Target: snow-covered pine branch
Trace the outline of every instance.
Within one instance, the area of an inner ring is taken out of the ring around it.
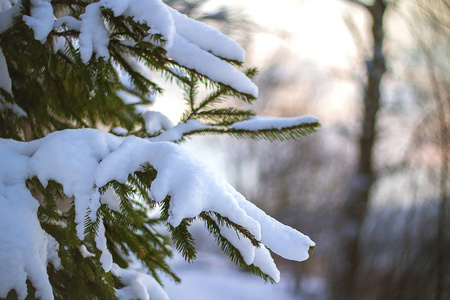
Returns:
[[[244,60],[244,50],[235,42],[226,36],[202,23],[182,15],[159,0],[100,0],[86,5],[84,13],[77,19],[70,16],[64,16],[59,19],[55,20],[50,0],[31,0],[30,11],[30,16],[24,15],[23,20],[33,30],[36,40],[44,42],[54,27],[59,30],[64,25],[67,30],[79,31],[79,41],[78,45],[82,61],[86,64],[94,54],[107,60],[110,56],[108,48],[110,41],[110,34],[101,9],[111,9],[115,17],[133,18],[135,22],[149,26],[148,35],[142,40],[150,41],[153,35],[160,34],[163,38],[163,46],[169,57],[175,60],[178,64],[196,71],[214,81],[223,83],[242,93],[257,97],[257,87],[241,72],[219,57],[240,62]],[[20,4],[20,2],[13,7],[1,13],[9,20]],[[12,26],[12,21],[5,21],[1,23],[0,32],[4,31]]]
[[[232,260],[268,280],[277,282],[280,276],[268,249],[288,259],[304,261],[314,243],[307,236],[273,219],[247,200],[223,179],[214,174],[178,144],[187,136],[200,133],[222,133],[252,138],[277,139],[295,138],[314,131],[320,125],[315,117],[287,118],[256,118],[253,112],[234,108],[216,108],[232,96],[250,102],[257,96],[257,89],[250,79],[255,71],[240,72],[237,68],[244,59],[244,51],[238,44],[218,31],[179,13],[159,0],[105,0],[95,1],[1,0],[0,8],[0,298],[11,297],[21,299],[34,292],[36,298],[47,299],[77,297],[132,299],[167,299],[159,277],[163,273],[180,281],[166,261],[172,256],[171,241],[156,229],[163,224],[168,227],[174,246],[189,259],[195,258],[195,243],[188,230],[193,219],[201,219]],[[189,107],[181,123],[174,125],[166,116],[147,108],[163,90],[151,80],[150,70],[160,72],[184,87]],[[208,93],[204,99],[199,99],[195,90],[200,83],[205,83]],[[144,269],[138,270],[130,266],[138,261]],[[102,131],[96,127],[107,128],[116,135]]]
[[[59,267],[57,251],[58,246],[54,239],[40,228],[36,212],[38,204],[26,186],[27,179],[36,176],[45,187],[50,179],[61,184],[66,195],[74,198],[76,230],[79,240],[85,240],[85,219],[88,215],[90,222],[96,222],[97,211],[102,204],[102,196],[99,190],[109,182],[114,181],[125,183],[131,174],[140,170],[142,164],[148,162],[158,173],[149,190],[150,198],[159,203],[170,195],[170,203],[168,223],[174,227],[178,226],[183,219],[196,217],[203,211],[213,211],[250,231],[256,239],[279,255],[289,259],[301,261],[307,259],[309,248],[315,245],[309,238],[302,234],[268,216],[252,204],[221,178],[212,173],[177,144],[162,142],[152,142],[132,136],[124,138],[93,129],[79,129],[51,133],[44,138],[27,143],[10,140],[1,140],[0,153],[2,192],[1,199],[2,209],[1,236],[2,246],[0,254],[1,297],[13,288],[26,294],[24,278],[18,275],[15,277],[10,274],[22,274],[29,278],[38,291],[47,298],[51,295],[51,285],[43,278],[47,277],[45,270],[48,260]],[[235,238],[225,226],[220,230],[242,254],[247,264],[255,264],[262,260],[266,263],[260,266],[263,270],[276,270],[272,259],[260,258],[255,262],[255,255],[271,255],[266,251],[260,251],[247,240],[243,238]],[[113,267],[112,257],[106,246],[104,229],[100,229],[96,241],[96,247],[102,252],[100,259],[105,272],[109,272]],[[117,205],[105,200],[106,205],[111,209],[117,209]],[[279,274],[270,271],[275,281],[279,281]],[[18,221],[28,226],[18,226]],[[46,254],[39,258],[36,253]]]

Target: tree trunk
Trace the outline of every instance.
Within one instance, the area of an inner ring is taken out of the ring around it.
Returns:
[[[355,297],[354,292],[358,266],[361,259],[358,246],[360,230],[365,218],[369,201],[369,194],[376,178],[374,167],[373,149],[376,139],[376,117],[380,107],[380,84],[385,70],[385,59],[383,53],[383,44],[384,38],[383,19],[386,9],[386,5],[383,0],[376,0],[372,6],[353,1],[367,8],[373,20],[372,30],[373,42],[373,53],[371,59],[366,61],[367,81],[364,88],[364,116],[362,122],[362,131],[359,141],[359,160],[357,168],[349,183],[348,190],[343,209],[343,223],[341,229],[341,238],[339,248],[342,254],[334,269],[331,289],[332,299],[351,299]]]

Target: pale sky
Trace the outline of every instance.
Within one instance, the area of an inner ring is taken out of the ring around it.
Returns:
[[[244,16],[248,16],[262,30],[253,34],[251,42],[247,50],[246,65],[254,66],[262,70],[275,59],[288,53],[293,66],[307,61],[322,69],[327,70],[333,69],[349,73],[354,66],[358,66],[356,49],[351,36],[343,20],[343,16],[350,13],[357,23],[361,24],[365,23],[364,11],[347,4],[345,1],[327,0],[280,0],[276,1],[260,0],[248,0],[244,1],[230,0],[211,0],[204,5],[205,11],[224,6]],[[172,89],[161,81],[157,82],[167,89],[164,98],[157,100],[152,109],[161,111],[169,117],[173,122],[177,122],[183,111],[183,97],[181,91]],[[357,91],[354,86],[344,82],[339,82],[333,87],[334,91],[323,96],[333,98],[330,105],[331,114],[325,114],[323,110],[321,118],[330,118],[330,122],[335,120],[338,116],[332,110],[340,110],[344,102],[353,97]],[[336,92],[340,94],[337,98]]]

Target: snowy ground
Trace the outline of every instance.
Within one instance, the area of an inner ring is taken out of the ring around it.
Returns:
[[[172,261],[172,265],[175,271],[182,279],[182,284],[176,284],[168,279],[165,283],[165,288],[171,300],[188,300],[192,299],[201,300],[254,300],[263,300],[267,299],[288,300],[300,299],[298,295],[294,295],[289,292],[289,285],[288,274],[283,272],[281,282],[277,284],[264,283],[264,280],[249,273],[243,272],[232,266],[224,259],[214,254],[199,253],[198,259],[193,263],[188,263],[184,261],[182,257],[178,256]]]

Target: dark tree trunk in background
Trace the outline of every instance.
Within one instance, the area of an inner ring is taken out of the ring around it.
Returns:
[[[385,70],[385,59],[383,53],[383,44],[384,38],[383,19],[387,5],[381,0],[376,0],[373,5],[369,6],[357,1],[351,1],[364,7],[370,14],[373,21],[371,33],[373,38],[373,50],[372,57],[366,61],[366,82],[364,88],[364,114],[362,122],[361,135],[359,141],[359,158],[357,169],[350,180],[348,190],[343,209],[343,222],[340,233],[341,239],[337,251],[341,251],[331,279],[331,291],[333,299],[346,300],[353,299],[358,266],[361,260],[358,245],[359,235],[368,207],[370,191],[376,179],[373,151],[376,138],[376,119],[380,106],[380,84]]]

